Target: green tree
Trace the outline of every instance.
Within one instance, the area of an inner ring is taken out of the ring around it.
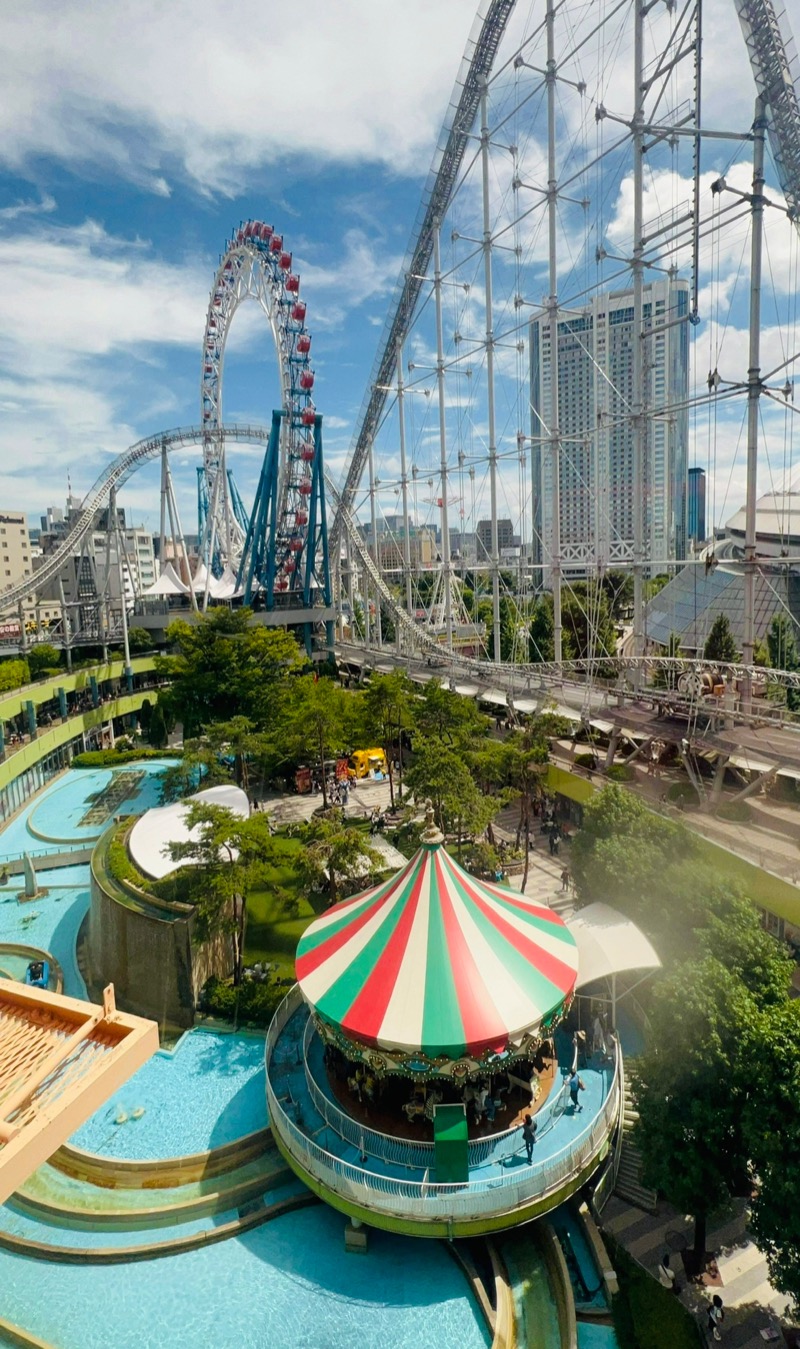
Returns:
[[[402,732],[410,728],[412,703],[414,692],[408,677],[400,670],[386,675],[373,674],[363,697],[363,709],[368,739],[373,737],[383,749],[387,760],[390,792],[390,803],[393,811],[395,805],[393,771],[394,747],[398,746],[401,771],[400,788],[402,797]]]
[[[749,1091],[744,1105],[743,1126],[757,1183],[751,1207],[750,1228],[761,1252],[766,1256],[772,1285],[792,1298],[796,1306],[800,1301],[800,1118],[797,1107],[800,1096],[800,1001],[785,1000],[768,1009],[743,1047],[743,1060],[751,1065]]]
[[[800,655],[798,651],[794,624],[786,613],[780,612],[773,617],[766,639],[769,656],[769,665],[773,668],[795,673],[800,667]],[[786,703],[790,711],[796,712],[800,707],[800,690],[787,688],[785,692]]]
[[[59,667],[61,662],[61,655],[58,649],[49,643],[40,643],[31,647],[27,654],[27,658],[31,680],[39,679],[46,671]]]
[[[328,806],[325,765],[325,760],[341,753],[348,745],[361,708],[356,696],[347,693],[331,679],[306,676],[293,681],[291,705],[287,709],[287,741],[299,758],[310,754],[315,758],[322,787],[323,807]]]
[[[540,597],[535,603],[530,622],[530,660],[535,663],[550,662],[554,661],[554,637],[552,596],[548,594]]]
[[[706,641],[703,653],[705,659],[712,662],[730,663],[735,662],[738,658],[735,640],[727,616],[721,613],[715,618]]]
[[[307,665],[307,660],[291,633],[283,629],[250,624],[251,610],[233,610],[220,606],[194,623],[179,621],[167,628],[167,640],[172,654],[156,658],[156,668],[170,678],[169,703],[174,719],[183,723],[185,737],[193,738],[215,721],[228,721],[237,716],[246,716],[259,728],[280,723],[289,700],[292,676]]]
[[[437,824],[443,833],[452,832],[456,833],[459,848],[465,837],[478,837],[486,828],[497,807],[496,801],[483,795],[479,790],[462,751],[434,736],[415,743],[414,759],[406,775],[406,781],[411,788],[418,803],[430,798]]]
[[[422,696],[413,702],[414,723],[424,737],[435,737],[452,745],[471,743],[479,736],[485,735],[488,727],[488,721],[478,710],[474,702],[442,687],[438,679],[433,678],[423,687]]]
[[[359,888],[367,888],[371,875],[385,866],[383,855],[371,845],[367,837],[361,829],[346,825],[342,810],[331,808],[312,819],[303,831],[304,848],[300,861],[301,872],[309,888],[320,890],[327,888],[329,905],[336,904],[343,890],[349,895],[357,882]]]
[[[150,745],[157,749],[165,748],[168,742],[168,731],[163,706],[159,698],[154,708],[151,708],[147,728],[147,737]]]
[[[183,799],[201,789],[223,784],[232,781],[232,766],[226,765],[217,749],[213,748],[205,737],[185,742],[181,758],[166,768],[160,778],[160,798],[163,805]],[[152,716],[154,722],[159,709],[158,704]]]
[[[0,692],[6,692],[25,685],[30,682],[30,670],[27,660],[1,660],[0,665]]]
[[[187,892],[196,914],[196,936],[199,941],[211,940],[218,935],[230,935],[234,985],[241,983],[246,930],[247,896],[254,880],[275,854],[267,816],[260,812],[247,819],[235,815],[227,808],[204,802],[192,802],[186,809],[185,820],[193,835],[189,840],[168,845],[171,859],[178,862],[193,861],[186,873]]]
[[[156,645],[152,635],[148,630],[138,627],[130,627],[128,635],[129,649],[132,656],[136,654],[151,651]]]
[[[712,956],[686,963],[660,982],[654,993],[647,1050],[639,1061],[636,1097],[639,1118],[633,1135],[642,1155],[645,1182],[664,1193],[681,1211],[691,1213],[695,1222],[694,1257],[699,1270],[705,1253],[707,1217],[747,1185],[748,1159],[742,1128],[742,1110],[746,1096],[747,1075],[742,1073],[741,1048],[756,1031],[759,1019],[756,1004],[738,977]]]

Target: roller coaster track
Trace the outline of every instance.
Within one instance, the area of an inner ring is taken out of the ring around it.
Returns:
[[[800,230],[800,100],[798,96],[798,64],[795,56],[790,55],[793,43],[785,11],[780,12],[773,0],[735,0],[757,90],[766,102],[769,114],[768,137],[780,183],[785,196],[790,216]]]
[[[362,405],[341,497],[344,507],[352,507],[367,460],[370,445],[378,428],[394,378],[398,347],[409,331],[430,263],[434,228],[447,211],[477,111],[482,83],[488,77],[515,0],[496,0],[480,9],[469,40],[423,196],[407,253]],[[756,87],[769,107],[768,137],[789,214],[800,230],[800,105],[796,83],[798,75],[797,61],[790,54],[794,44],[785,12],[780,11],[773,0],[734,0],[748,52]],[[330,527],[332,556],[341,542],[341,523],[338,511]]]
[[[483,83],[491,71],[496,53],[516,0],[489,0],[481,5],[470,35],[422,199],[401,275],[389,312],[361,411],[348,470],[340,497],[343,507],[351,508],[366,464],[369,448],[379,425],[396,364],[397,343],[403,340],[410,326],[431,260],[435,225],[445,216],[457,180],[477,112]],[[330,529],[331,555],[335,557],[342,538],[342,518],[337,510]]]
[[[100,475],[82,503],[80,516],[57,549],[46,557],[42,565],[32,575],[0,592],[0,612],[10,611],[24,599],[57,577],[63,565],[75,552],[94,525],[98,513],[108,503],[111,490],[118,488],[143,464],[160,456],[163,450],[171,451],[188,446],[202,445],[207,438],[207,427],[193,426],[161,432],[141,440],[117,457]],[[215,428],[215,437],[225,441],[267,444],[270,432],[262,426],[234,426]]]
[[[326,487],[337,505],[338,515],[350,542],[396,625],[408,638],[408,650],[435,655],[440,668],[484,681],[500,679],[521,690],[537,683],[556,686],[566,681],[596,679],[599,673],[611,671],[621,676],[638,671],[649,673],[659,671],[678,677],[684,673],[698,679],[709,667],[708,660],[654,655],[641,657],[597,656],[559,662],[516,663],[483,661],[444,649],[437,639],[409,616],[382,576],[367,547],[352,514],[332,480],[326,477]],[[714,669],[730,683],[745,681],[776,683],[786,687],[800,689],[800,673],[735,663],[714,663]],[[372,648],[372,654],[379,660],[381,648]]]

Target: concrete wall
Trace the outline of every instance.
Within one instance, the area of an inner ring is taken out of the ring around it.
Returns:
[[[162,900],[162,912],[137,903],[105,878],[102,870],[93,865],[91,873],[91,901],[88,925],[88,955],[92,980],[99,987],[113,981],[118,1005],[124,1010],[156,1020],[160,1026],[187,1027],[193,1025],[196,1000],[207,977],[213,973],[223,976],[231,972],[230,943],[222,939],[196,948],[192,942],[193,919],[191,915],[172,916]]]

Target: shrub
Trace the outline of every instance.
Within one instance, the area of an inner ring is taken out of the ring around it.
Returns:
[[[720,819],[736,823],[746,823],[750,821],[752,817],[750,808],[747,801],[733,801],[731,802],[725,802],[718,808],[717,815]]]
[[[694,805],[698,805],[698,800],[696,791],[690,784],[684,783],[674,783],[668,789],[666,795],[668,801],[675,804]]]
[[[599,761],[598,757],[595,753],[583,752],[575,756],[574,762],[576,766],[587,768],[596,769],[599,765]]]
[[[10,691],[21,687],[30,682],[30,669],[26,660],[9,660],[0,661],[0,692]]]
[[[607,775],[610,780],[623,783],[630,782],[635,780],[635,771],[630,765],[624,764],[612,764],[607,771]]]
[[[139,760],[154,759],[160,759],[164,757],[163,752],[149,748],[121,749],[110,749],[84,752],[75,756],[71,766],[75,768],[85,768],[116,767]],[[169,759],[180,757],[182,750],[169,750]]]
[[[212,975],[206,982],[201,999],[201,1009],[223,1020],[243,1022],[265,1028],[269,1026],[276,1009],[286,991],[275,983],[246,980],[236,989],[230,981],[221,980]]]
[[[128,855],[126,843],[127,825],[118,827],[109,841],[106,853],[106,866],[111,877],[119,883],[128,883],[143,891],[149,891],[150,883],[135,866]]]

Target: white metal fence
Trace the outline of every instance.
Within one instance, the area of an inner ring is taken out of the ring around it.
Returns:
[[[286,1109],[286,1097],[278,1097],[270,1072],[274,1050],[283,1029],[302,1003],[302,996],[296,986],[280,1004],[269,1030],[265,1045],[268,1111],[272,1127],[297,1162],[327,1188],[348,1201],[395,1216],[442,1221],[462,1221],[500,1212],[507,1212],[556,1192],[594,1160],[613,1130],[619,1107],[619,1078],[616,1064],[611,1086],[599,1113],[576,1138],[549,1158],[509,1171],[474,1178],[462,1184],[445,1184],[387,1176],[369,1167],[369,1160],[360,1166],[343,1160],[307,1135]],[[362,1151],[359,1125],[349,1122],[356,1134],[346,1140]],[[424,1168],[430,1166],[431,1152],[425,1148]],[[322,1099],[328,1110],[337,1110],[327,1098]],[[389,1136],[370,1131],[376,1138],[389,1140]],[[397,1163],[395,1157],[385,1156],[384,1161]]]

